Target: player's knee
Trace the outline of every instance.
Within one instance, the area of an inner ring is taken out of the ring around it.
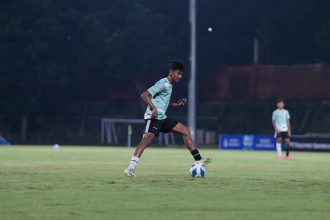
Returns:
[[[190,129],[186,126],[185,126],[183,130],[183,135],[191,137]]]
[[[145,145],[149,145],[151,142],[154,136],[154,134],[149,132],[145,134],[144,135],[144,136],[141,142],[141,144]]]

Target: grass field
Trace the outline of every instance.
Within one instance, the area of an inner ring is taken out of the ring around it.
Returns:
[[[0,220],[27,219],[112,219],[117,220],[126,219],[143,220],[150,219],[154,220],[167,219],[190,220],[199,219],[216,220],[223,219],[264,219],[268,220],[277,219],[330,219],[330,154],[324,153],[293,153],[295,160],[291,161],[277,161],[274,152],[223,151],[215,150],[202,150],[203,154],[216,158],[207,168],[206,178],[194,179],[189,176],[188,171],[193,159],[185,149],[148,149],[145,153],[138,168],[138,178],[131,179],[123,175],[122,171],[126,166],[131,156],[132,149],[122,148],[96,148],[62,147],[59,151],[55,151],[48,147],[0,147]]]

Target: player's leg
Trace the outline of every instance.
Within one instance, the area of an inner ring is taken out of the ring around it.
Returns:
[[[172,131],[182,135],[183,137],[184,142],[186,147],[187,147],[189,151],[192,151],[197,149],[197,147],[192,139],[192,137],[189,128],[183,124],[179,122],[172,130]]]
[[[133,177],[137,176],[135,174],[136,167],[139,163],[141,157],[146,147],[148,147],[152,141],[155,136],[158,136],[160,124],[158,120],[148,120],[147,119],[146,124],[145,132],[142,139],[136,147],[134,151],[133,155],[127,169],[124,170],[124,174],[125,173],[129,176]]]
[[[292,160],[292,157],[290,155],[290,139],[288,136],[286,139],[285,137],[285,142],[286,156],[287,161],[288,160]]]
[[[280,160],[283,160],[282,149],[282,145],[281,147],[282,143],[282,136],[281,132],[279,133],[277,133],[276,140],[276,148],[278,156],[279,161]]]
[[[142,139],[138,145],[136,147],[134,151],[134,153],[128,166],[124,171],[128,176],[132,177],[136,177],[135,171],[138,164],[139,164],[140,158],[144,151],[147,146],[149,146],[153,139],[155,135],[155,134],[154,134],[150,132],[144,134]]]
[[[134,152],[134,156],[140,158],[142,155],[146,147],[148,147],[152,141],[155,136],[155,134],[150,132],[146,132],[148,133],[144,134],[142,139],[135,149]]]
[[[195,160],[206,164],[210,162],[211,162],[211,158],[207,157],[202,157],[199,152],[192,138],[189,128],[185,125],[179,122],[172,128],[172,132],[178,133],[182,135],[185,145],[191,153]]]

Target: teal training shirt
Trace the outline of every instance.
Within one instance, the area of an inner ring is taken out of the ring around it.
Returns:
[[[281,132],[285,132],[288,131],[287,119],[288,120],[290,119],[290,115],[288,111],[289,110],[283,109],[277,109],[273,112],[272,119],[274,122],[275,120],[275,125],[277,129]]]
[[[172,85],[168,80],[167,78],[160,79],[157,83],[148,89],[148,90],[152,97],[151,99],[152,103],[156,106],[157,110],[158,110],[156,119],[161,120],[166,119],[166,111],[170,102],[170,100],[172,92]],[[148,106],[146,111],[144,115],[144,119],[151,119],[151,112],[152,112],[149,106]]]

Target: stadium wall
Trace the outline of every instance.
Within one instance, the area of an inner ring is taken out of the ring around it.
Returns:
[[[330,83],[330,68],[322,64],[314,64],[312,65],[261,65],[239,66],[225,66],[221,67],[219,72],[216,77],[214,87],[214,98],[219,100],[240,99],[238,100],[255,99],[273,99],[279,97],[298,100],[317,99],[330,99],[330,87],[328,86]]]

